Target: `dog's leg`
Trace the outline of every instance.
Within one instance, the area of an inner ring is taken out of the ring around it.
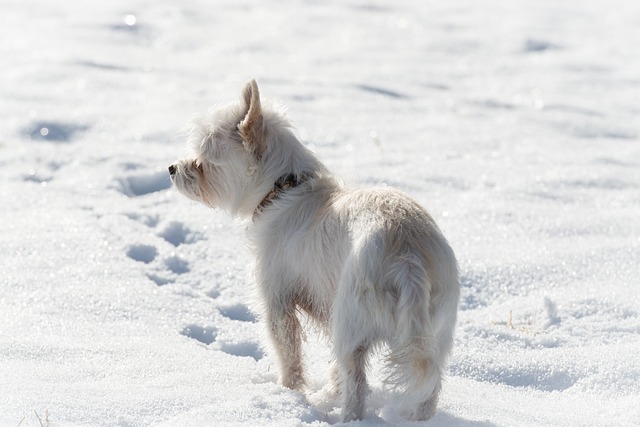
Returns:
[[[306,384],[303,371],[301,348],[301,327],[296,315],[295,306],[292,302],[291,304],[284,307],[270,305],[267,315],[270,335],[276,349],[280,364],[282,383],[285,387],[298,390],[302,389]]]
[[[399,331],[400,339],[390,340],[389,344],[391,351],[388,359],[392,373],[387,382],[395,385],[399,388],[404,390],[404,402],[406,406],[413,408],[409,418],[416,421],[424,421],[430,419],[436,412],[436,408],[441,387],[442,370],[440,361],[437,354],[437,348],[434,339],[425,334],[421,339],[416,332],[415,338],[402,337]]]
[[[389,359],[395,370],[389,381],[405,389],[405,402],[414,408],[410,417],[413,420],[425,421],[435,414],[441,383],[442,361],[440,355],[439,341],[434,334],[429,306],[431,290],[430,280],[422,261],[418,258],[407,255],[396,260],[389,268],[389,280],[397,290],[398,298],[396,309],[396,329],[388,343],[391,350]]]
[[[332,335],[334,346],[334,353],[339,375],[340,389],[342,401],[342,421],[347,422],[363,418],[366,396],[368,390],[365,370],[371,344],[373,340],[372,323],[367,317],[367,310],[362,305],[359,294],[358,278],[352,262],[343,273],[342,281],[334,303],[332,317]]]
[[[363,418],[366,394],[368,390],[365,370],[369,348],[369,344],[362,344],[343,355],[339,361],[341,368],[341,392],[343,404],[342,421],[347,422]]]
[[[333,360],[331,364],[330,375],[330,390],[333,395],[338,396],[341,394],[342,383],[340,371],[340,367],[336,360]]]
[[[441,391],[441,376],[440,369],[436,368],[433,375],[437,377],[436,380],[436,384],[434,388],[431,396],[425,401],[418,404],[416,410],[410,417],[411,419],[419,421],[425,421],[429,419],[435,415],[440,391]]]

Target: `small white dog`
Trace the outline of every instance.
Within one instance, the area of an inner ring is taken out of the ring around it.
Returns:
[[[332,377],[343,401],[342,416],[344,422],[362,418],[367,390],[365,369],[371,349],[384,342],[388,348],[389,382],[401,390],[410,409],[409,419],[426,420],[434,415],[441,386],[442,370],[451,348],[459,298],[458,270],[454,253],[429,214],[413,200],[399,191],[384,188],[351,191],[344,188],[315,156],[297,140],[281,110],[262,106],[256,81],[251,81],[244,87],[241,103],[216,110],[211,117],[204,117],[196,121],[190,140],[195,152],[194,158],[180,161],[169,167],[171,178],[178,190],[187,197],[248,220],[248,234],[256,259],[255,275],[265,311],[264,316],[279,360],[283,386],[301,390],[305,384],[301,352],[301,326],[296,313],[301,309],[326,331],[332,342],[335,367]]]

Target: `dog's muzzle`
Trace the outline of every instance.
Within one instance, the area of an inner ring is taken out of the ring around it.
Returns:
[[[168,168],[169,173],[172,178],[175,174],[177,170],[176,166],[174,165],[170,165]]]

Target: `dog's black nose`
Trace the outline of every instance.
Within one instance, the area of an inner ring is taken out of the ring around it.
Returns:
[[[176,169],[175,165],[170,165],[168,169],[171,176],[172,176],[176,173]]]

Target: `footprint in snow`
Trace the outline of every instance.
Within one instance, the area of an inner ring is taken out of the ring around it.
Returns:
[[[159,286],[175,282],[175,276],[184,274],[190,271],[189,262],[177,255],[171,255],[163,260],[163,266],[168,270],[165,275],[155,272],[147,274],[147,277]],[[126,251],[126,256],[136,261],[146,264],[151,264],[158,256],[158,251],[155,246],[143,244],[133,244],[128,247]]]
[[[177,247],[185,243],[192,243],[201,239],[201,234],[194,232],[182,223],[178,221],[171,221],[158,235],[169,243],[176,247]]]
[[[244,357],[250,357],[257,361],[264,357],[264,353],[260,348],[258,344],[254,342],[247,341],[243,342],[225,342],[220,344],[220,350],[225,353],[233,356]],[[218,333],[217,328],[209,326],[205,327],[193,324],[192,324],[184,327],[180,333],[182,335],[206,345],[209,345],[217,341]]]
[[[254,342],[246,341],[245,342],[231,343],[229,342],[220,344],[220,350],[227,354],[234,356],[243,357],[250,357],[257,361],[263,358],[265,354],[260,348],[259,344]]]
[[[189,263],[185,260],[177,255],[173,255],[165,259],[164,262],[165,266],[172,272],[178,275],[188,273],[190,269]]]
[[[153,228],[157,226],[159,222],[159,215],[154,215],[134,213],[126,213],[125,215],[132,220],[136,221],[148,227]]]
[[[523,44],[522,50],[527,53],[536,52],[542,52],[546,51],[559,49],[559,46],[555,44],[545,40],[539,39],[527,39]]]
[[[31,182],[42,185],[45,185],[53,179],[53,176],[50,174],[38,172],[32,170],[27,174],[23,176],[23,181],[27,182]]]
[[[208,345],[216,341],[217,335],[217,329],[211,326],[207,327],[203,327],[196,325],[191,325],[184,327],[180,333],[182,335],[195,340],[203,344]]]
[[[218,329],[212,326],[201,326],[194,324],[190,324],[183,328],[180,334],[206,345],[209,345],[217,341],[217,345],[220,351],[232,356],[243,357],[250,357],[257,361],[263,358],[265,354],[258,343],[251,341],[238,341],[240,342],[230,341],[218,340]]]
[[[171,187],[171,182],[168,175],[165,171],[160,171],[158,172],[132,175],[118,179],[118,189],[124,194],[130,197],[138,197],[168,189]]]
[[[189,263],[178,255],[173,255],[164,259],[163,264],[166,269],[165,273],[159,272],[155,272],[147,273],[147,277],[158,286],[162,286],[176,282],[177,276],[187,273],[190,271]]]
[[[76,134],[87,130],[89,127],[85,125],[48,121],[38,121],[31,124],[25,131],[33,140],[37,140],[58,143],[63,143],[70,142]]]
[[[141,244],[130,245],[127,250],[126,255],[133,260],[147,264],[151,263],[156,257],[158,253],[156,248],[154,246]]]
[[[219,290],[215,289],[210,289],[212,290],[207,291],[206,294],[209,298],[216,299],[220,297],[221,293]]]
[[[228,319],[238,321],[256,323],[256,318],[246,305],[239,303],[234,305],[222,307],[219,310],[222,315]]]
[[[150,280],[154,282],[157,286],[163,286],[175,282],[175,279],[171,278],[164,277],[153,273],[148,273],[147,276]]]
[[[29,170],[26,174],[22,174],[21,177],[24,182],[32,182],[44,186],[54,179],[56,172],[66,164],[65,162],[51,161],[47,162],[37,162],[32,169]]]

